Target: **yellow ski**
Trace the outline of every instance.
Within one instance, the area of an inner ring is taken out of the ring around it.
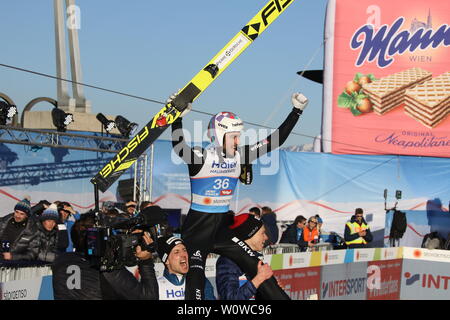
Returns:
[[[180,115],[183,110],[187,107],[188,103],[192,102],[230,65],[261,33],[265,31],[272,22],[276,20],[281,13],[290,5],[295,1],[293,0],[270,0],[208,63],[201,71],[197,73],[191,81],[185,86],[171,103],[166,105],[154,116],[150,122],[133,137],[121,151],[98,172],[91,180],[92,183],[97,185],[102,192],[106,191],[138,158]]]

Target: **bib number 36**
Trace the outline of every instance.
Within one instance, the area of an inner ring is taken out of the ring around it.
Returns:
[[[223,189],[228,189],[229,187],[229,182],[230,182],[228,178],[224,179],[218,179],[214,180],[214,184],[213,188],[216,190]]]

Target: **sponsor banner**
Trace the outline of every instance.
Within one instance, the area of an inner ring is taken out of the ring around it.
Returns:
[[[368,248],[364,249],[354,249],[354,257],[353,261],[356,262],[362,262],[373,261],[375,256],[375,249],[373,248]]]
[[[310,266],[311,256],[311,252],[305,252],[303,253],[295,253],[283,254],[283,266],[282,264],[283,269],[292,269],[309,267]]]
[[[434,250],[415,248],[410,248],[407,247],[403,248],[403,259],[423,260],[441,262],[450,262],[450,251],[446,250]]]
[[[346,250],[337,250],[335,251],[323,251],[321,252],[322,256],[322,265],[326,265],[341,264],[345,263]]]
[[[395,247],[391,248],[384,248],[376,249],[381,251],[380,260],[386,260],[401,259],[403,256],[403,248],[401,247]]]
[[[303,252],[268,255],[264,255],[264,261],[270,264],[273,270],[284,269],[290,269],[320,266],[359,262],[364,262],[386,260],[401,259],[402,257],[403,248],[393,247],[395,248],[374,248],[358,249],[336,250],[332,250],[316,252]]]
[[[41,287],[42,282],[44,277],[38,277],[36,278],[23,280],[11,281],[5,282],[0,284],[0,300],[38,300],[40,295]],[[47,298],[51,299],[54,297],[50,297],[49,298],[47,294]]]
[[[322,135],[324,139],[323,151],[341,154],[393,154],[444,157],[450,157],[450,94],[450,50],[448,38],[450,18],[450,2],[439,0],[402,0],[394,1],[372,0],[334,0],[329,2],[327,13],[325,58],[323,130]]]
[[[368,264],[365,262],[361,262],[357,263],[348,263],[336,265],[323,266],[321,270],[321,283],[320,300],[365,300],[366,296],[367,272],[367,268]]]
[[[367,292],[367,300],[399,300],[400,296],[402,265],[402,259],[397,259],[395,260],[380,261],[368,262],[368,269]]]
[[[400,300],[450,300],[450,269],[448,263],[404,259],[403,262],[401,290]]]
[[[281,284],[285,291],[290,297],[293,300],[318,300],[320,293],[320,267],[307,267],[309,268],[304,268],[286,269],[274,271],[274,275]]]

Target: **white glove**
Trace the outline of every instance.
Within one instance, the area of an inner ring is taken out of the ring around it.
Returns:
[[[294,108],[299,109],[303,111],[306,107],[307,106],[309,101],[308,100],[303,94],[299,93],[293,93],[291,98],[292,104]]]
[[[192,110],[192,103],[188,103],[187,107],[182,112],[180,116],[181,117],[183,117]],[[166,100],[166,104],[168,104],[172,102],[176,97],[177,96],[180,90],[178,90],[178,92],[174,93]]]

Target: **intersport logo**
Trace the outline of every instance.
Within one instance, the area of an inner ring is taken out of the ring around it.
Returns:
[[[366,291],[366,283],[367,277],[363,277],[361,278],[347,279],[331,281],[326,282],[322,283],[322,299],[327,297],[329,298],[346,296],[361,293]]]
[[[418,273],[419,274],[412,274],[409,271],[404,274],[406,286],[411,286],[415,284],[423,288],[432,289],[449,290],[449,284],[450,276],[430,274],[425,274],[427,273],[422,274]]]

